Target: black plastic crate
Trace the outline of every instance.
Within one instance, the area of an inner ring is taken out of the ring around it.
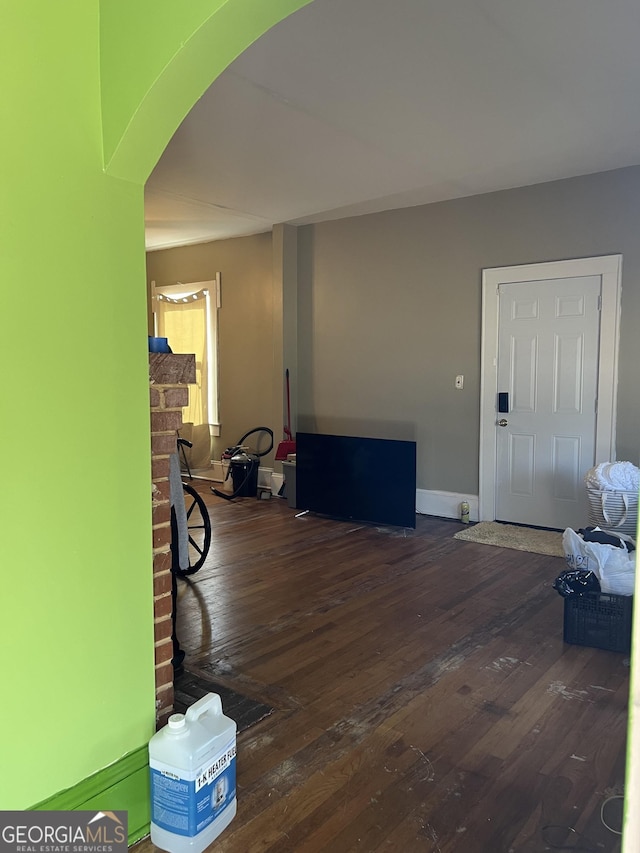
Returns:
[[[633,596],[623,596],[607,593],[592,593],[583,595],[572,595],[564,599],[564,642],[619,652],[629,652],[631,647]]]

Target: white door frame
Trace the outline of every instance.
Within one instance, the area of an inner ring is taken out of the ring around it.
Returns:
[[[597,275],[602,278],[602,294],[598,378],[598,402],[596,418],[596,462],[615,461],[616,414],[622,254],[607,256],[484,269],[482,277],[482,336],[481,359],[479,475],[479,520],[495,520],[496,490],[496,419],[499,297],[498,288],[500,284]]]

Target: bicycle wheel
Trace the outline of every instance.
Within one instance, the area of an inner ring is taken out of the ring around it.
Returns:
[[[183,488],[187,518],[189,549],[189,567],[185,569],[175,569],[175,574],[179,577],[185,577],[193,574],[199,570],[203,564],[209,551],[211,540],[211,526],[209,516],[205,502],[195,489],[183,482]]]

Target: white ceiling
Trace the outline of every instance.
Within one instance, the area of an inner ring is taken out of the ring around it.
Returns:
[[[145,195],[147,247],[153,249],[262,232],[281,222],[299,224],[431,202],[617,168],[640,163],[640,2],[636,0],[316,0],[278,25],[242,54],[211,86],[178,129],[148,181]]]

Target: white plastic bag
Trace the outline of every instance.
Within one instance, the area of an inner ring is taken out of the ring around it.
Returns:
[[[591,571],[597,576],[600,583],[602,592],[623,595],[630,595],[634,594],[636,552],[629,554],[626,549],[610,545],[584,541],[580,535],[568,527],[563,534],[563,547],[567,564],[570,569]]]

